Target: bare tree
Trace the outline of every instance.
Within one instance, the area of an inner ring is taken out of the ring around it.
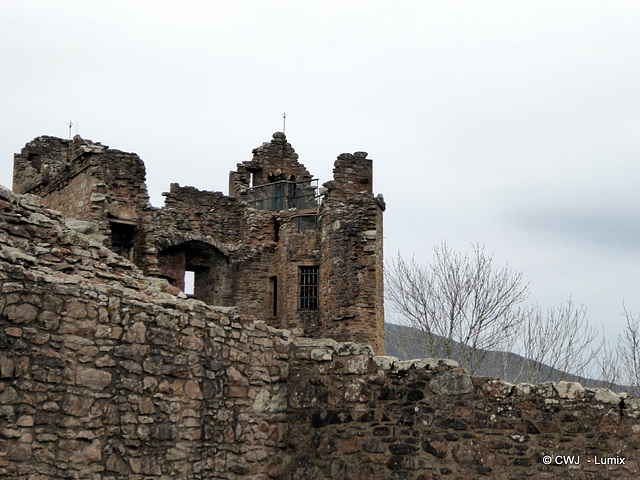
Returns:
[[[519,379],[537,383],[552,380],[556,381],[567,379],[569,375],[581,376],[590,374],[589,368],[593,365],[601,346],[595,343],[599,333],[587,322],[586,309],[583,305],[576,306],[570,297],[566,303],[557,308],[548,308],[545,313],[541,307],[534,305],[527,316],[520,329],[521,352],[524,358]]]
[[[623,303],[623,310],[622,315],[625,320],[625,324],[623,332],[618,336],[616,344],[612,347],[609,342],[605,342],[604,350],[600,358],[600,362],[601,378],[609,384],[610,388],[619,389],[621,385],[630,393],[637,395],[640,394],[640,314],[635,316],[627,310]]]
[[[515,337],[517,327],[524,321],[524,312],[519,306],[528,296],[528,285],[523,283],[522,274],[511,270],[506,266],[501,269],[494,268],[492,255],[487,255],[481,247],[474,245],[472,256],[456,254],[444,243],[434,248],[434,258],[428,266],[419,265],[413,258],[407,262],[400,255],[387,266],[385,295],[390,308],[424,333],[427,352],[433,356],[443,356],[454,359],[473,373],[477,371],[488,351],[505,347]]]

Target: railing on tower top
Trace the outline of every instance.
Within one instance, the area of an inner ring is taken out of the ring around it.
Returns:
[[[281,181],[268,183],[250,188],[247,194],[247,198],[250,205],[259,210],[269,210],[276,211],[294,208],[292,209],[302,210],[316,208],[319,202],[318,191],[318,179],[303,181]]]

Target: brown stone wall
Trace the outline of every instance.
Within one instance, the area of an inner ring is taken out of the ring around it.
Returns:
[[[402,362],[392,357],[374,357],[361,347],[353,344],[331,344],[328,340],[297,341],[288,378],[289,399],[288,461],[285,478],[294,480],[333,479],[391,480],[478,479],[484,478],[493,480],[574,478],[579,479],[636,479],[640,477],[640,399],[617,395],[605,389],[586,390],[579,384],[564,382],[535,385],[512,385],[494,378],[472,378],[454,362],[438,359],[426,359]]]
[[[563,478],[631,480],[639,477],[640,429],[640,399],[566,382],[512,385],[494,378],[473,378],[450,361],[435,358],[401,362],[392,357],[374,356],[371,346],[324,339],[297,338],[240,314],[233,308],[212,307],[185,295],[166,281],[145,277],[136,267],[103,246],[98,237],[79,233],[56,212],[42,208],[38,196],[17,196],[0,187],[0,479],[170,480],[266,480],[363,479],[390,480]]]
[[[187,234],[191,232],[212,237],[224,244],[232,246],[242,242],[247,235],[247,226],[242,206],[236,199],[225,196],[221,192],[203,191],[190,186],[182,187],[176,183],[170,185],[170,191],[163,194],[165,198],[165,207],[155,212],[154,223],[157,227],[156,240],[161,247],[164,242],[171,243],[171,235]]]
[[[62,177],[67,176],[70,169],[70,160],[72,156],[72,145],[70,141],[48,136],[40,136],[25,145],[19,154],[14,154],[13,190],[18,194],[28,193],[38,186],[46,188],[46,186]]]
[[[304,336],[321,337],[326,333],[321,318],[323,310],[326,306],[322,299],[319,303],[319,310],[299,310],[299,270],[301,266],[315,266],[320,264],[319,255],[321,239],[317,228],[309,227],[304,223],[296,223],[295,215],[281,213],[278,217],[281,227],[280,239],[277,246],[276,261],[271,273],[278,276],[279,290],[279,327],[299,330]],[[310,214],[313,220],[308,223],[315,226],[315,211]]]
[[[43,197],[43,204],[52,209],[64,212],[67,217],[81,220],[97,222],[103,234],[108,234],[108,226],[105,215],[106,197],[104,188],[100,188],[102,181],[99,174],[98,167],[89,155],[77,157],[74,161],[68,161],[69,155],[73,156],[72,142],[50,137],[38,137],[14,157],[14,190],[18,193],[31,193]],[[36,166],[38,174],[34,174]]]
[[[321,283],[324,290],[327,306],[323,321],[326,326],[327,336],[339,341],[353,341],[372,345],[377,354],[384,354],[383,268],[383,235],[382,222],[383,200],[373,197],[371,180],[372,162],[363,151],[352,154],[341,154],[335,162],[334,180],[325,184],[327,191],[322,204],[321,228],[323,240],[321,254]]]
[[[53,189],[44,196],[44,204],[48,207],[52,209],[65,212],[65,216],[72,218],[83,220],[100,222],[102,230],[106,230],[106,224],[104,220],[104,203],[106,199],[102,192],[98,192],[97,181],[95,177],[95,167],[89,166],[88,167],[72,177],[68,179],[63,189]]]
[[[264,142],[261,146],[254,149],[251,164],[255,167],[259,167],[253,175],[253,186],[263,185],[268,182],[268,178],[269,173],[275,173],[278,168],[282,169],[285,176],[294,175],[299,180],[309,180],[313,177],[302,164],[297,161],[299,157],[282,132],[276,132],[270,142]]]
[[[166,207],[155,212],[153,224],[153,234],[159,254],[161,275],[173,275],[161,267],[166,263],[166,257],[174,256],[178,252],[187,252],[187,264],[203,260],[202,266],[208,267],[208,293],[199,295],[196,288],[196,296],[209,303],[224,306],[237,306],[243,312],[262,319],[268,309],[265,305],[268,286],[267,279],[276,247],[274,228],[274,215],[270,212],[246,209],[237,199],[225,196],[220,192],[201,191],[192,187],[182,187],[172,183],[170,192],[166,193]]]
[[[195,298],[212,305],[237,307],[240,312],[265,320],[270,326],[286,328],[302,335],[369,342],[377,353],[384,352],[384,323],[382,299],[382,203],[372,194],[372,163],[363,152],[340,155],[334,164],[334,179],[326,185],[321,205],[310,181],[312,177],[282,133],[276,131],[272,140],[253,150],[252,160],[240,163],[230,177],[230,195],[172,184],[165,196],[165,208],[155,209],[150,207],[146,190],[144,165],[136,154],[121,152],[77,136],[71,141],[42,136],[29,143],[15,159],[14,184],[21,191],[40,195],[44,205],[61,211],[65,217],[94,222],[98,227],[85,225],[85,233],[100,233],[105,244],[118,254],[133,262],[147,274],[167,279],[183,290],[185,270],[195,272]],[[317,308],[307,310],[300,308],[300,267],[319,267],[319,299]],[[268,182],[267,175],[279,168],[297,180],[281,185]],[[273,202],[277,186],[282,188],[280,202]]]
[[[22,151],[14,156],[14,190],[18,193],[29,193],[39,195],[46,207],[63,212],[64,216],[79,220],[95,222],[107,245],[111,246],[120,254],[135,261],[149,273],[155,273],[155,249],[145,232],[151,220],[151,211],[145,181],[145,167],[138,155],[111,149],[107,146],[77,136],[71,141],[43,136],[28,143]],[[120,228],[117,234],[112,230],[123,224],[113,225],[119,221],[125,221],[129,228]],[[123,236],[122,231],[128,232]]]
[[[146,173],[144,164],[137,154],[109,149],[99,155],[99,164],[101,183],[97,186],[103,190],[99,193],[105,194],[108,203],[107,210],[109,216],[118,218],[135,220],[139,219],[143,211],[149,209],[149,200],[145,180]]]
[[[0,478],[33,479],[258,479],[275,478],[284,463],[286,389],[283,381],[288,373],[288,332],[271,330],[263,323],[243,320],[234,309],[216,309],[194,300],[181,300],[166,282],[147,278],[94,239],[68,229],[59,216],[37,207],[38,197],[16,197],[6,190],[0,190]]]

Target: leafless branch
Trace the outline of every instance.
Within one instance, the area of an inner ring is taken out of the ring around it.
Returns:
[[[522,339],[524,363],[524,374],[528,382],[539,382],[564,379],[569,375],[575,375],[579,376],[591,373],[588,368],[593,364],[602,346],[595,343],[599,333],[589,323],[586,316],[586,308],[582,305],[576,306],[570,297],[566,303],[557,308],[548,308],[545,312],[537,305],[532,307],[522,327]]]
[[[455,359],[475,374],[487,351],[506,347],[511,342],[524,318],[523,311],[518,307],[528,296],[528,285],[524,284],[521,273],[512,271],[506,266],[499,270],[493,267],[493,256],[485,254],[484,249],[474,245],[472,256],[454,253],[444,242],[435,248],[432,262],[426,267],[417,263],[414,258],[406,262],[400,255],[387,266],[385,294],[388,306],[413,326],[424,332],[428,341],[427,350],[434,356],[444,356]]]

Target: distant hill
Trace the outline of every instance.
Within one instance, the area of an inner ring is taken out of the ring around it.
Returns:
[[[416,328],[386,323],[386,354],[404,360],[434,356],[425,350],[423,341],[424,333]],[[521,356],[510,352],[489,351],[484,361],[480,364],[477,375],[482,376],[496,376],[513,383],[522,383],[527,381],[527,373],[525,365],[525,359]],[[611,385],[606,382],[573,375],[542,365],[541,372],[551,381],[572,381],[581,383],[585,387],[606,387],[618,392],[631,391],[630,388],[618,385]],[[441,344],[440,357],[444,356],[444,349]],[[475,365],[466,366],[470,371]]]

